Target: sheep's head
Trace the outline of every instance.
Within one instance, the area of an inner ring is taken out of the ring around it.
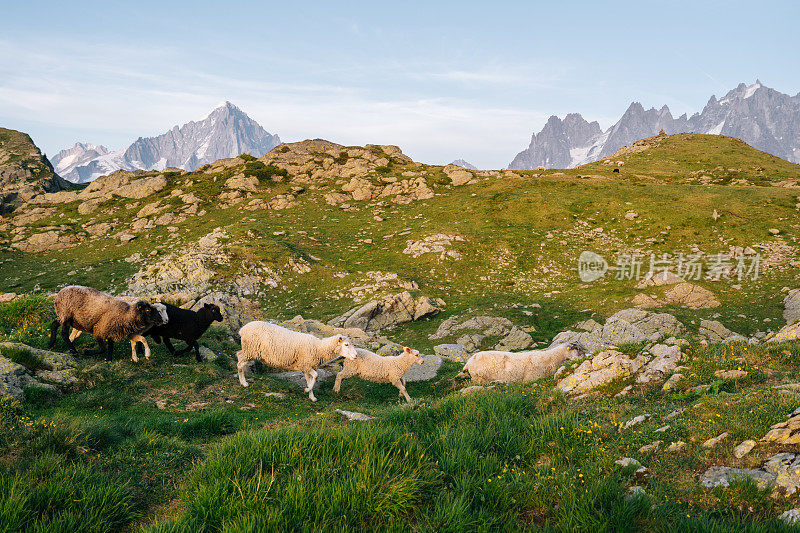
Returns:
[[[166,305],[162,303],[153,303],[152,306],[157,309],[160,315],[162,320],[162,324],[167,324],[169,320],[168,317]]]
[[[567,357],[568,359],[573,360],[582,358],[586,355],[586,351],[584,347],[580,343],[576,342],[570,342],[565,345],[568,352]]]
[[[203,308],[206,313],[212,318],[212,321],[222,321],[223,319],[220,308],[216,305],[211,303],[206,303]]]
[[[138,301],[134,307],[135,313],[147,324],[154,326],[158,326],[165,323],[159,310],[154,305],[144,301]]]
[[[336,340],[337,344],[336,346],[335,353],[340,356],[350,359],[355,359],[357,355],[356,350],[349,338],[341,334],[336,336]]]
[[[420,355],[419,351],[408,347],[404,347],[404,355],[414,358],[414,363],[420,364],[420,365],[424,364],[424,359]]]

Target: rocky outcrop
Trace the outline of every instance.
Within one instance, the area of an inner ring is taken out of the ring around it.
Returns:
[[[626,343],[632,343],[650,341],[655,342],[662,338],[681,335],[685,333],[685,327],[673,316],[666,313],[654,313],[640,309],[627,309],[618,312],[608,318],[604,325],[595,327],[592,331],[566,331],[558,334],[553,340],[551,345],[567,342],[577,342],[590,352],[597,352]]]
[[[776,454],[771,457],[758,469],[749,469],[733,468],[725,466],[713,466],[704,473],[701,479],[701,484],[706,487],[729,487],[734,480],[748,479],[753,481],[760,489],[774,488],[780,493],[787,495],[794,495],[800,487],[800,454],[784,452]]]
[[[445,305],[443,300],[424,296],[415,298],[407,291],[398,294],[387,296],[379,300],[373,300],[361,306],[355,307],[329,322],[330,325],[348,328],[358,328],[368,331],[378,331],[437,314]]]
[[[778,444],[800,444],[800,408],[791,413],[786,421],[777,423],[772,426],[770,430],[761,440],[765,442],[774,442]]]
[[[78,382],[76,371],[78,366],[77,361],[69,355],[50,351],[33,348],[23,344],[3,341],[0,345],[0,396],[9,396],[19,400],[24,399],[26,387],[38,387],[53,390],[64,390]],[[3,356],[4,351],[7,355],[9,351],[22,352],[28,352],[38,361],[36,368],[30,369]]]
[[[747,342],[748,339],[742,335],[731,331],[718,321],[714,320],[701,320],[700,324],[699,333],[700,337],[712,342]]]
[[[426,237],[420,240],[409,240],[403,252],[415,258],[427,253],[438,254],[440,260],[449,259],[460,259],[461,255],[458,251],[450,249],[453,242],[462,242],[465,240],[463,236],[452,234],[434,234]]]
[[[71,184],[56,174],[49,160],[45,157],[27,134],[14,130],[0,128],[0,215],[5,215],[12,212],[24,203],[32,200],[35,196],[47,193],[54,193],[71,189]]]
[[[784,306],[783,317],[787,324],[790,325],[797,323],[800,319],[800,289],[794,289],[789,291],[784,299]]]
[[[565,393],[574,394],[582,394],[590,392],[602,386],[631,376],[641,369],[648,361],[647,357],[642,355],[632,358],[616,350],[606,350],[583,362],[573,372],[562,379],[557,384],[557,388]]]

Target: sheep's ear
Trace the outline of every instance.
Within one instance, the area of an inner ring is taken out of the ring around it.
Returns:
[[[342,344],[344,341],[344,336],[340,334],[338,335],[337,336],[337,342],[338,344]]]
[[[409,347],[404,347],[404,352],[408,354],[410,354],[414,351]]]

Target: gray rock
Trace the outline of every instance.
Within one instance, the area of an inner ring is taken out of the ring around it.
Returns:
[[[468,386],[460,390],[460,395],[467,395],[486,390],[494,389],[494,385],[487,386],[475,385],[471,385],[473,386]]]
[[[778,518],[790,525],[796,525],[800,524],[800,508],[793,508],[795,509],[788,510],[782,513]]]
[[[765,462],[761,469],[740,469],[723,466],[717,466],[709,468],[702,477],[701,482],[704,486],[709,487],[719,486],[728,487],[734,479],[744,477],[752,479],[761,488],[774,487],[778,488],[787,495],[794,495],[800,487],[800,454],[784,452],[774,455]]]
[[[685,327],[673,316],[666,313],[654,313],[640,309],[633,308],[620,311],[609,317],[603,326],[585,332],[567,331],[557,334],[550,346],[566,342],[578,342],[589,351],[593,353],[625,343],[644,342],[664,336],[673,336],[685,333]]]
[[[747,338],[730,330],[718,321],[714,320],[701,320],[699,331],[699,335],[710,342],[730,342],[739,341],[746,342]]]
[[[365,422],[374,419],[374,417],[369,416],[359,412],[350,411],[339,409],[337,407],[336,411],[346,417],[348,420],[353,421]]]
[[[784,306],[783,317],[788,325],[790,325],[800,321],[800,289],[794,289],[789,291],[787,295],[784,299]]]
[[[423,355],[424,362],[422,365],[414,364],[412,366],[403,377],[408,382],[426,381],[435,378],[442,363],[442,359],[436,355]]]
[[[501,340],[495,347],[496,350],[512,351],[523,350],[529,347],[533,342],[531,335],[516,326],[514,326],[510,332],[504,337]]]
[[[34,348],[20,343],[4,342],[0,344],[0,354],[6,349],[11,348],[25,350],[38,357],[47,368],[38,370],[34,373],[23,366],[1,355],[0,356],[0,395],[9,396],[20,400],[24,399],[24,388],[29,387],[38,387],[58,391],[57,385],[62,389],[70,386],[77,382],[76,370],[78,365],[76,360],[70,355]]]
[[[486,338],[485,335],[475,333],[471,334],[466,334],[461,336],[457,339],[457,343],[463,345],[468,352],[473,352],[478,350],[483,341]]]
[[[442,358],[444,360],[456,362],[465,362],[468,356],[466,348],[462,345],[453,343],[454,344],[440,344],[433,347],[435,354]]]
[[[200,346],[199,351],[201,356],[205,361],[209,362],[214,360],[218,357],[212,350],[205,346]]]
[[[407,290],[401,293],[385,297],[380,300],[373,300],[361,306],[353,308],[342,315],[330,321],[329,325],[347,328],[358,328],[368,332],[372,332],[406,323],[437,314],[444,306],[444,300],[422,296],[414,299]]]

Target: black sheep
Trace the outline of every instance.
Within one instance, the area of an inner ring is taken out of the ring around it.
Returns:
[[[207,303],[197,312],[181,308],[164,302],[168,318],[167,324],[151,328],[147,333],[156,343],[160,343],[162,338],[171,355],[180,355],[194,348],[197,362],[202,362],[197,341],[214,321],[222,321],[223,317],[218,305]],[[185,341],[188,345],[177,352],[169,339],[176,339]]]

